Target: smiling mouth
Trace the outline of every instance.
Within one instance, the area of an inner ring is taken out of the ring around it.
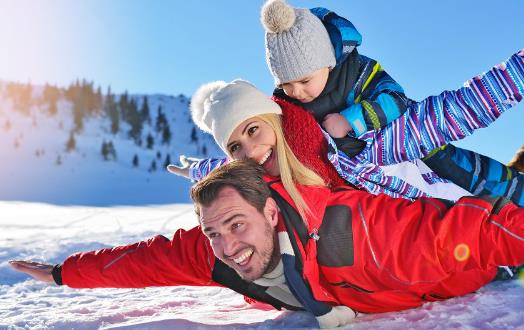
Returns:
[[[249,257],[251,257],[254,252],[254,250],[253,248],[249,248],[245,250],[244,251],[242,254],[235,258],[232,258],[233,261],[238,265],[242,266],[248,263],[249,259]]]
[[[260,161],[258,161],[258,164],[262,166],[269,158],[272,154],[273,150],[271,149],[267,151],[265,155],[264,155]]]

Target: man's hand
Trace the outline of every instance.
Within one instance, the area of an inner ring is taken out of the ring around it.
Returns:
[[[35,279],[43,282],[50,283],[55,283],[52,274],[53,265],[36,262],[19,260],[12,260],[8,263],[16,270],[25,273],[31,276]]]
[[[168,164],[167,169],[170,173],[189,178],[189,171],[190,165],[194,163],[199,161],[199,159],[187,157],[185,155],[181,155],[180,160],[181,166],[173,165],[175,164]]]
[[[333,113],[325,116],[324,120],[322,124],[324,128],[328,133],[328,134],[334,138],[342,138],[348,135],[352,130],[351,126],[344,116],[338,113]]]

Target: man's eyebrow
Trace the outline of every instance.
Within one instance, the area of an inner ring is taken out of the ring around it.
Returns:
[[[240,214],[234,214],[225,220],[221,222],[222,225],[226,225],[232,221],[237,217],[239,217],[242,215]],[[209,227],[207,227],[202,231],[206,233],[212,231],[213,229],[213,227],[211,226]]]

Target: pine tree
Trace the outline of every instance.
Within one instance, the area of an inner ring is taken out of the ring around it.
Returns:
[[[111,122],[111,133],[114,134],[118,133],[120,125],[120,118],[118,106],[114,99],[114,95],[112,94],[111,93],[111,89],[109,85],[105,98],[104,105],[104,107],[105,111],[109,118]]]
[[[162,107],[159,105],[156,119],[155,128],[158,133],[161,133],[164,129],[167,124],[168,126],[168,122],[166,117],[162,110]]]
[[[148,97],[146,96],[144,96],[141,109],[140,112],[140,114],[142,121],[145,121],[149,123],[151,122],[150,117],[150,113],[148,101]]]
[[[148,133],[146,140],[146,148],[149,149],[153,149],[154,145],[154,139],[152,135],[150,134],[152,133]]]
[[[70,152],[76,149],[76,141],[73,132],[70,132],[70,135],[66,144],[66,152]]]
[[[139,159],[137,154],[135,154],[133,158],[132,163],[133,167],[137,168],[138,166],[139,168]]]
[[[129,98],[127,90],[126,92],[125,90],[124,94],[121,95],[119,101],[119,107],[121,112],[122,118],[125,121],[127,121],[128,115]]]
[[[128,106],[128,118],[125,120],[132,126],[128,133],[129,137],[130,137],[134,140],[136,144],[140,146],[142,143],[141,133],[142,134],[143,121],[137,107],[136,101],[132,97]]]
[[[60,91],[57,87],[53,86],[50,85],[46,83],[44,87],[43,96],[43,103],[47,103],[48,105],[48,113],[54,116],[57,112],[57,102],[60,95]]]
[[[162,157],[162,155],[160,151],[157,151],[156,156],[156,157],[159,161]]]
[[[166,124],[166,125],[162,131],[162,144],[170,144],[171,140],[171,132],[170,128],[168,124]]]
[[[156,161],[157,160],[153,159],[150,166],[148,170],[150,173],[155,171],[157,170],[157,166]]]
[[[104,140],[101,147],[101,154],[104,160],[108,160],[108,156],[109,152],[108,150],[106,141]]]
[[[198,140],[197,132],[196,131],[196,127],[194,126],[193,125],[190,137],[192,143],[193,142],[197,142]]]
[[[95,111],[97,112],[103,109],[103,98],[101,86],[98,86],[98,87],[95,94]]]
[[[83,117],[84,115],[81,103],[83,103],[81,101],[77,100],[78,101],[73,103],[73,115],[74,127],[75,132],[79,132],[82,131],[83,127]]]
[[[111,140],[107,144],[108,154],[112,160],[116,160],[117,158],[117,154],[114,146]]]
[[[170,156],[168,153],[166,157],[163,166],[164,164],[164,168],[165,168],[172,163],[171,162]]]

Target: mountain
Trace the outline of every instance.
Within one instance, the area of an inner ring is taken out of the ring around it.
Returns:
[[[65,205],[91,205],[95,206],[178,203],[188,202],[190,181],[167,173],[164,163],[177,162],[180,154],[202,158],[208,156],[220,156],[221,152],[210,135],[201,132],[192,122],[189,109],[189,98],[181,94],[177,96],[155,94],[151,95],[128,94],[114,95],[109,91],[103,93],[91,83],[84,81],[77,81],[66,88],[4,82],[0,83],[0,178],[0,200],[41,202]]]

